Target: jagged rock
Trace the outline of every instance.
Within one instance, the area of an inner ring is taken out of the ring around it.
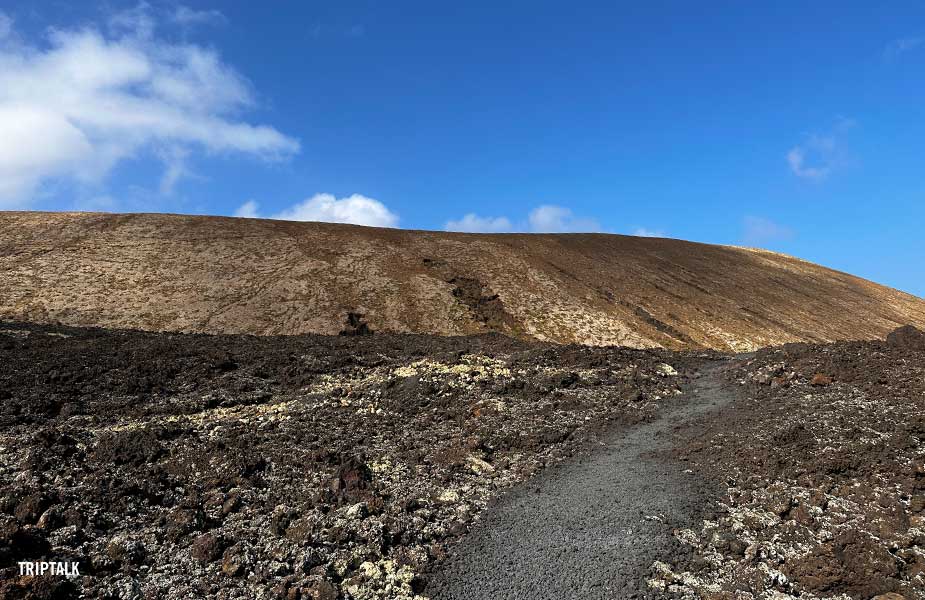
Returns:
[[[106,548],[107,555],[113,560],[119,563],[134,565],[141,564],[144,560],[146,555],[144,546],[142,542],[133,539],[126,535],[122,534],[114,537],[109,543]]]
[[[228,576],[236,576],[242,573],[244,569],[244,557],[240,545],[236,544],[227,549],[224,553],[222,564],[222,572]]]
[[[676,369],[672,366],[668,364],[664,363],[657,366],[657,372],[661,375],[665,377],[672,376],[676,376],[678,373]]]
[[[221,540],[212,534],[208,533],[200,536],[192,543],[191,554],[193,558],[201,562],[210,562],[215,560],[221,555],[222,551]]]
[[[365,518],[369,513],[368,507],[366,503],[361,502],[353,505],[348,508],[346,512],[346,517],[350,519],[357,520]]]
[[[889,345],[898,348],[910,350],[925,350],[925,332],[922,331],[911,325],[908,325],[897,328],[888,334],[886,340]]]

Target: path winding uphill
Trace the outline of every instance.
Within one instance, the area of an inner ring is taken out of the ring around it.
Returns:
[[[432,580],[426,592],[433,600],[599,599],[659,597],[645,585],[653,562],[681,551],[671,534],[673,528],[686,527],[697,520],[711,490],[706,483],[685,472],[684,465],[658,456],[673,445],[671,432],[677,425],[695,420],[732,402],[734,391],[725,388],[719,374],[725,365],[711,366],[675,406],[656,421],[616,433],[608,446],[580,462],[562,464],[504,497],[495,508],[490,509]]]

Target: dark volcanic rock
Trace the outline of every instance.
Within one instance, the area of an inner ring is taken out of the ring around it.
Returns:
[[[904,327],[893,334],[888,342],[844,342],[822,345],[800,344],[762,350],[739,362],[727,380],[743,389],[739,399],[724,414],[724,418],[678,453],[698,472],[708,473],[728,489],[718,517],[684,538],[712,567],[678,597],[736,598],[740,590],[748,590],[750,598],[779,597],[923,598],[925,534],[925,464],[920,456],[925,427],[922,400],[925,396],[925,354],[909,350],[921,333]],[[766,386],[768,373],[788,373],[789,385]],[[717,542],[734,536],[748,540],[746,550]]]
[[[887,343],[891,346],[904,349],[913,350],[925,350],[925,333],[910,324],[896,329],[887,335]]]
[[[427,573],[494,498],[511,486],[581,450],[597,446],[605,432],[653,418],[664,406],[679,402],[679,390],[692,370],[710,361],[712,356],[610,347],[590,348],[519,342],[496,334],[453,338],[412,335],[281,336],[277,337],[182,335],[0,323],[0,407],[0,581],[17,581],[16,560],[80,560],[82,577],[73,584],[88,598],[264,597],[269,591],[282,597],[410,599],[421,593]],[[357,317],[351,326],[362,331],[364,321]],[[665,376],[667,363],[678,373]]]
[[[0,581],[0,598],[11,600],[71,600],[79,597],[78,589],[73,582],[59,577],[43,576],[45,577],[23,576]]]

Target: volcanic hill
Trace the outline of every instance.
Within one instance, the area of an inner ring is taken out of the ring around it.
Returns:
[[[925,300],[831,269],[773,252],[674,240],[603,234],[471,234],[372,228],[349,225],[181,215],[5,212],[0,213],[0,319],[165,331],[264,334],[406,332],[454,335],[497,331],[518,337],[566,343],[617,344],[637,347],[708,348],[739,351],[788,342],[881,338],[899,325],[925,326]]]

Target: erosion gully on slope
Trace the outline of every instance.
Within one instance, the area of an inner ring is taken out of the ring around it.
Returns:
[[[730,404],[735,392],[723,385],[721,373],[728,365],[723,362],[711,366],[689,387],[683,400],[657,420],[614,433],[604,449],[582,459],[561,464],[506,495],[486,513],[433,578],[426,592],[433,600],[572,598],[580,599],[660,597],[646,582],[654,562],[670,556],[675,563],[684,552],[672,535],[672,529],[686,527],[702,515],[712,490],[709,484],[685,469],[682,463],[662,456],[673,444],[672,430]]]

